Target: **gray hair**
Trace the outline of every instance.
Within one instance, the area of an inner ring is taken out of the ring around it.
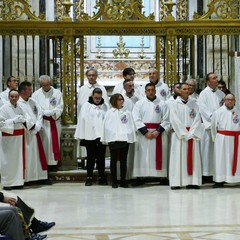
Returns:
[[[193,81],[196,87],[197,83],[196,79],[189,79],[185,82],[189,84],[191,80],[192,81]]]
[[[89,71],[94,71],[94,72],[97,78],[98,74],[98,73],[96,69],[92,68],[88,69],[86,72],[86,77],[88,75]]]
[[[40,85],[44,80],[48,80],[51,84],[51,80],[50,76],[46,75],[41,75],[39,78]]]

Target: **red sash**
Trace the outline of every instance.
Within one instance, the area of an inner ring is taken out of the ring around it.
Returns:
[[[7,132],[2,132],[2,136],[7,136],[5,137],[10,136],[10,137],[14,136],[21,136],[22,134],[22,150],[23,166],[23,178],[25,178],[26,166],[26,144],[25,133],[24,129],[15,129],[13,133],[14,134],[5,133]]]
[[[40,134],[39,133],[38,131],[36,135],[38,145],[38,149],[40,161],[42,169],[43,170],[48,170],[48,166],[47,162],[46,157],[43,146]]]
[[[234,138],[234,149],[233,162],[232,171],[232,175],[235,176],[236,171],[237,167],[238,153],[238,147],[240,131],[234,131],[222,130],[218,130],[217,133],[227,136],[233,136]]]
[[[188,175],[192,176],[193,172],[193,139],[189,139],[188,142]],[[190,127],[185,128],[189,131],[190,129]]]
[[[52,142],[52,147],[54,156],[54,160],[58,161],[59,159],[60,161],[60,151],[58,138],[58,134],[56,125],[56,121],[51,117],[53,116],[47,117],[48,116],[43,116],[43,119],[49,121],[50,121],[51,132]]]
[[[162,137],[160,133],[156,139],[156,170],[162,170]],[[157,123],[145,123],[146,127],[150,129],[156,129],[158,128],[160,123],[159,124]]]
[[[190,177],[193,173],[193,139],[189,139],[188,142],[188,156],[187,163],[188,171],[188,175],[190,175]],[[186,127],[186,128],[189,132],[190,128],[190,127]],[[174,132],[174,129],[171,130]]]

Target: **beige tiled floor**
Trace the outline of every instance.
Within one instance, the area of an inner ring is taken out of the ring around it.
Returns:
[[[172,191],[169,187],[165,187],[154,184],[148,184],[143,187],[123,189],[124,188],[113,189],[109,186],[99,186],[85,187],[83,183],[57,183],[51,186],[36,186],[14,191],[36,210],[36,217],[42,220],[52,221],[56,221],[56,226],[48,232],[49,239],[56,240],[70,240],[74,239],[101,240],[116,240],[120,239],[129,240],[168,240],[173,239],[180,240],[235,240],[240,239],[240,186],[236,185],[227,187],[223,189],[212,189],[210,185],[205,185],[199,190],[183,190]]]

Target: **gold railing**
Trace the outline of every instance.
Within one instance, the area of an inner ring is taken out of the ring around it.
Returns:
[[[212,46],[219,46],[215,44],[216,40],[222,41],[222,36],[226,36],[228,47],[225,59],[229,59],[229,52],[234,51],[232,41],[238,42],[240,33],[239,8],[239,4],[234,1],[229,0],[219,1],[213,0],[208,6],[208,11],[201,16],[195,13],[193,20],[188,21],[186,11],[187,1],[183,0],[179,0],[177,5],[178,11],[183,16],[175,18],[173,12],[174,3],[170,1],[159,0],[160,11],[159,21],[154,20],[155,16],[152,13],[148,16],[144,16],[142,0],[112,0],[111,4],[106,1],[97,1],[95,6],[97,11],[90,15],[84,12],[84,1],[82,0],[76,2],[74,6],[69,0],[56,0],[56,6],[57,12],[56,21],[45,21],[42,12],[38,17],[34,12],[30,10],[31,7],[26,0],[0,0],[0,34],[4,40],[7,37],[24,37],[31,36],[35,41],[36,37],[47,43],[44,46],[46,50],[47,61],[46,73],[50,74],[49,66],[51,63],[49,59],[50,43],[54,46],[56,55],[53,59],[61,58],[60,74],[56,76],[53,70],[53,79],[57,85],[58,80],[63,93],[65,105],[63,117],[63,123],[67,125],[76,123],[76,95],[78,80],[82,86],[84,77],[84,36],[109,36],[114,35],[125,36],[156,36],[156,52],[155,63],[156,67],[160,72],[163,64],[164,68],[163,78],[170,86],[179,80],[179,67],[183,68],[183,73],[182,80],[186,80],[187,74],[199,79],[199,74],[206,74],[206,71],[214,70],[214,63],[212,69],[205,68],[205,72],[195,74],[194,67],[189,66],[189,70],[185,69],[187,61],[194,66],[196,59],[196,46],[202,46],[204,57],[209,56],[206,48],[210,37]],[[80,74],[78,79],[76,75],[76,53],[80,67]],[[73,6],[76,18],[73,20],[70,16],[70,10]],[[197,65],[206,64],[207,58],[204,63],[198,62]],[[38,77],[33,74],[32,78],[34,81]],[[3,74],[3,80],[7,77]],[[179,58],[183,59],[180,64]],[[212,55],[214,60],[214,54],[210,51]],[[183,3],[182,7],[178,4]],[[28,45],[27,40],[24,44]]]

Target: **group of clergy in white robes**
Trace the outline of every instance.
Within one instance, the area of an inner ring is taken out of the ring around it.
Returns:
[[[8,99],[5,99],[0,111],[1,148],[5,150],[1,152],[1,183],[7,190],[13,187],[22,187],[25,182],[40,180],[46,180],[48,176],[47,172],[48,166],[56,165],[60,158],[60,146],[59,148],[61,130],[60,119],[63,109],[63,101],[61,92],[50,85],[51,81],[48,75],[40,76],[41,88],[32,95],[32,86],[30,82],[25,81],[20,84],[19,91],[13,88],[8,90]],[[55,141],[53,144],[53,135],[54,134]],[[53,128],[55,131],[53,134]]]
[[[123,111],[129,110],[132,114],[136,131],[136,142],[130,144],[128,155],[128,171],[127,178],[152,177],[168,177],[170,182],[170,186],[177,189],[183,186],[187,186],[195,189],[202,184],[202,176],[213,176],[216,183],[222,179],[227,182],[231,179],[238,181],[237,177],[230,178],[225,177],[219,178],[218,163],[219,156],[223,156],[218,140],[220,134],[220,138],[229,139],[234,142],[236,146],[236,136],[225,135],[217,130],[211,131],[216,120],[213,121],[214,112],[220,108],[223,104],[225,94],[217,89],[217,79],[216,74],[212,73],[207,75],[207,86],[199,95],[194,92],[196,85],[193,80],[188,81],[188,84],[179,85],[180,91],[180,95],[170,99],[170,94],[167,85],[158,80],[157,72],[154,68],[149,71],[149,80],[154,86],[154,98],[147,94],[146,86],[140,86],[134,83],[134,77],[135,73],[133,69],[127,68],[123,75],[125,81],[114,88],[113,93],[121,93],[124,99]],[[238,114],[233,116],[235,129],[238,122]],[[89,84],[87,96],[91,94],[92,85]],[[238,164],[234,163],[234,168],[239,168]],[[236,147],[231,150],[236,154]],[[230,156],[233,152],[229,154],[229,160],[234,158]],[[237,169],[233,176],[237,176]],[[220,164],[223,172],[224,167]],[[238,110],[231,110],[236,113]],[[224,104],[222,108],[226,109]],[[232,166],[232,162],[228,163]],[[130,94],[133,88],[132,95]],[[130,90],[128,93],[127,88]]]

